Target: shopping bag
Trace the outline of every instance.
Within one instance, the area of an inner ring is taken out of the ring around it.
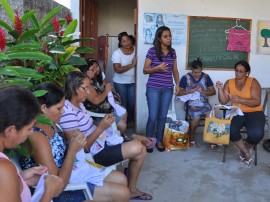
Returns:
[[[163,139],[163,143],[167,151],[173,150],[186,149],[190,147],[189,142],[189,133],[188,135],[189,126],[188,122],[179,120],[177,121],[173,121],[171,120],[170,122],[165,124],[164,134]]]
[[[205,124],[203,138],[204,141],[207,142],[214,144],[219,144],[228,145],[230,141],[230,127],[231,121],[237,108],[232,108],[232,110],[234,110],[229,117],[230,118],[225,119],[221,119],[217,118],[214,111],[220,107],[216,106],[212,108],[212,116],[210,117],[206,117],[205,120]]]

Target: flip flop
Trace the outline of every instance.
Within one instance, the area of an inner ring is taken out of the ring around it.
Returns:
[[[151,195],[143,192],[142,191],[141,195],[130,198],[130,200],[152,200],[153,198]]]
[[[152,137],[147,137],[147,138],[150,143],[150,144],[147,145],[147,144],[145,141],[144,144],[146,147],[146,149],[151,149],[156,145],[157,139]]]

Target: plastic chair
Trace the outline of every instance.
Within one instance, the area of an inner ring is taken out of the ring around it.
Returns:
[[[69,191],[82,190],[84,194],[86,200],[92,200],[93,198],[89,188],[87,185],[87,183],[80,183],[76,184],[68,184],[63,191]],[[11,160],[15,166],[16,166],[20,173],[22,170],[22,169],[17,156],[14,152],[13,154],[13,158],[12,156]],[[35,186],[32,187],[35,188]]]

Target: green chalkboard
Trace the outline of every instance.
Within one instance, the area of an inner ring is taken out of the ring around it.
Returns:
[[[250,31],[251,25],[251,19],[222,18],[212,17],[201,17],[189,16],[188,29],[187,52],[187,59],[186,68],[189,69],[191,62],[196,58],[200,57],[203,63],[204,70],[205,69],[221,70],[225,69],[232,70],[236,62],[240,60],[249,60],[249,53],[245,52],[235,51],[226,51],[228,43],[227,39],[228,35],[225,31],[232,27],[235,27],[235,29],[242,29],[244,28]],[[250,42],[250,36],[249,39]]]

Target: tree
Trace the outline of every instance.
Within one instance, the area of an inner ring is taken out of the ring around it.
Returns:
[[[267,39],[270,38],[270,30],[268,29],[262,29],[260,34],[261,34],[262,37],[264,37],[264,43],[263,47],[269,47],[268,42],[267,44]]]

